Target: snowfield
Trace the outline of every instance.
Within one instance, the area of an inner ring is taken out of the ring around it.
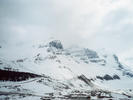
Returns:
[[[64,48],[60,40],[50,40],[44,43],[31,45],[32,44],[27,44],[18,46],[6,47],[0,48],[0,69],[3,70],[15,72],[21,72],[32,73],[41,76],[34,78],[29,78],[22,81],[10,81],[9,77],[5,81],[5,77],[0,80],[0,100],[32,100],[45,100],[44,97],[48,96],[52,96],[54,100],[61,100],[65,99],[78,100],[73,97],[75,94],[77,97],[77,93],[80,93],[81,97],[84,97],[80,100],[89,100],[85,98],[89,96],[92,98],[96,99],[104,96],[104,100],[108,100],[108,98],[115,98],[115,100],[119,99],[128,100],[133,100],[133,74],[132,69],[121,63],[116,55],[105,52],[91,50],[87,48],[74,47],[68,48]],[[69,98],[64,98],[69,96]],[[82,96],[85,94],[85,97]],[[21,78],[21,76],[18,77]]]

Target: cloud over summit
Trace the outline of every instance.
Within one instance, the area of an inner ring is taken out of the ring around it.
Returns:
[[[133,37],[132,31],[133,23],[133,5],[132,7],[133,1],[131,0],[11,0],[1,0],[0,3],[0,40],[5,40],[9,42],[24,41],[30,41],[43,40],[52,36],[58,39],[61,39],[66,45],[76,44],[92,48],[106,48],[115,52],[124,52],[128,50],[128,49],[132,49]]]

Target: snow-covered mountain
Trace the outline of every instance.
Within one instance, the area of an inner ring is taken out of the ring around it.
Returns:
[[[57,96],[67,95],[76,91],[80,92],[89,93],[88,91],[105,91],[111,93],[111,97],[120,98],[128,98],[133,96],[132,92],[133,86],[132,87],[133,79],[133,72],[126,65],[122,65],[118,58],[115,54],[108,53],[103,51],[95,51],[88,48],[83,48],[75,46],[68,48],[64,48],[64,47],[60,40],[51,40],[44,43],[30,45],[28,44],[19,46],[11,47],[0,48],[0,70],[8,71],[10,75],[12,72],[17,72],[20,74],[15,73],[13,77],[15,76],[16,82],[12,82],[10,77],[5,79],[5,75],[1,76],[5,81],[0,81],[0,93],[7,94],[13,94],[19,92],[22,96],[10,96],[9,99],[31,99],[31,95],[36,99],[34,100],[39,100],[44,94],[49,93],[53,93]],[[8,96],[2,95],[0,98],[5,98]],[[23,74],[29,77],[24,78]],[[36,75],[38,77],[32,77]],[[25,97],[26,94],[29,97]]]

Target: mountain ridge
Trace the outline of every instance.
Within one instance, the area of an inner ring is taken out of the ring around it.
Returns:
[[[118,86],[120,85],[116,84],[118,83],[128,84],[127,85],[127,89],[131,88],[132,89],[131,85],[128,86],[132,81],[133,83],[133,72],[125,66],[121,64],[121,63],[116,55],[112,54],[103,54],[93,50],[91,50],[87,48],[74,47],[68,48],[64,48],[64,47],[60,40],[53,40],[42,44],[31,46],[27,46],[29,50],[27,51],[26,51],[25,47],[21,48],[19,46],[19,49],[22,49],[23,52],[26,52],[25,56],[24,54],[20,52],[19,53],[24,56],[17,56],[15,59],[5,59],[9,57],[7,57],[6,53],[8,50],[4,53],[1,55],[0,60],[0,69],[2,70],[6,70],[20,72],[34,73],[35,74],[40,75],[42,76],[36,80],[39,80],[34,82],[39,86],[42,84],[46,87],[53,91],[59,92],[61,91],[64,93],[75,90],[75,89],[80,91],[83,90],[85,91],[94,89],[94,88],[99,90],[99,89],[103,91],[103,89],[112,91],[113,88],[114,90],[117,85],[120,90],[123,85]],[[93,87],[89,86],[87,82],[93,82],[90,84],[94,84],[95,87]],[[116,85],[111,85],[109,88],[108,84],[114,84]],[[45,77],[43,78],[44,75],[50,77]],[[31,88],[29,90],[35,91]],[[20,87],[24,88],[23,85]],[[2,47],[3,51],[4,52],[5,51]],[[85,80],[81,80],[85,78]],[[127,83],[123,82],[127,81]],[[15,49],[13,50],[19,50]],[[49,90],[45,91],[46,92]],[[122,91],[121,94],[123,93]]]

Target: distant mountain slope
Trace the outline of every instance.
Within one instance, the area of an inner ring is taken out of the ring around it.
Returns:
[[[10,49],[4,48],[0,48],[0,69],[2,70],[20,72],[27,72],[43,76],[34,80],[36,81],[31,83],[38,87],[39,86],[45,85],[42,87],[46,87],[49,89],[45,91],[42,91],[45,93],[50,90],[52,90],[50,92],[56,91],[57,92],[65,91],[67,92],[75,90],[80,90],[78,91],[84,90],[103,89],[111,91],[115,90],[117,86],[118,88],[116,89],[121,89],[124,91],[122,87],[125,87],[125,89],[133,89],[133,85],[129,84],[133,82],[133,72],[126,66],[122,65],[117,56],[113,54],[109,54],[105,52],[101,53],[87,48],[74,47],[68,48],[64,48],[63,44],[58,40],[52,40],[45,43],[40,44],[32,45],[31,46],[27,45],[12,47]],[[27,86],[21,84],[20,88],[27,88]],[[37,91],[30,88],[27,90],[32,91]],[[2,90],[3,89],[5,88],[1,86]],[[89,82],[91,83],[86,83]]]

